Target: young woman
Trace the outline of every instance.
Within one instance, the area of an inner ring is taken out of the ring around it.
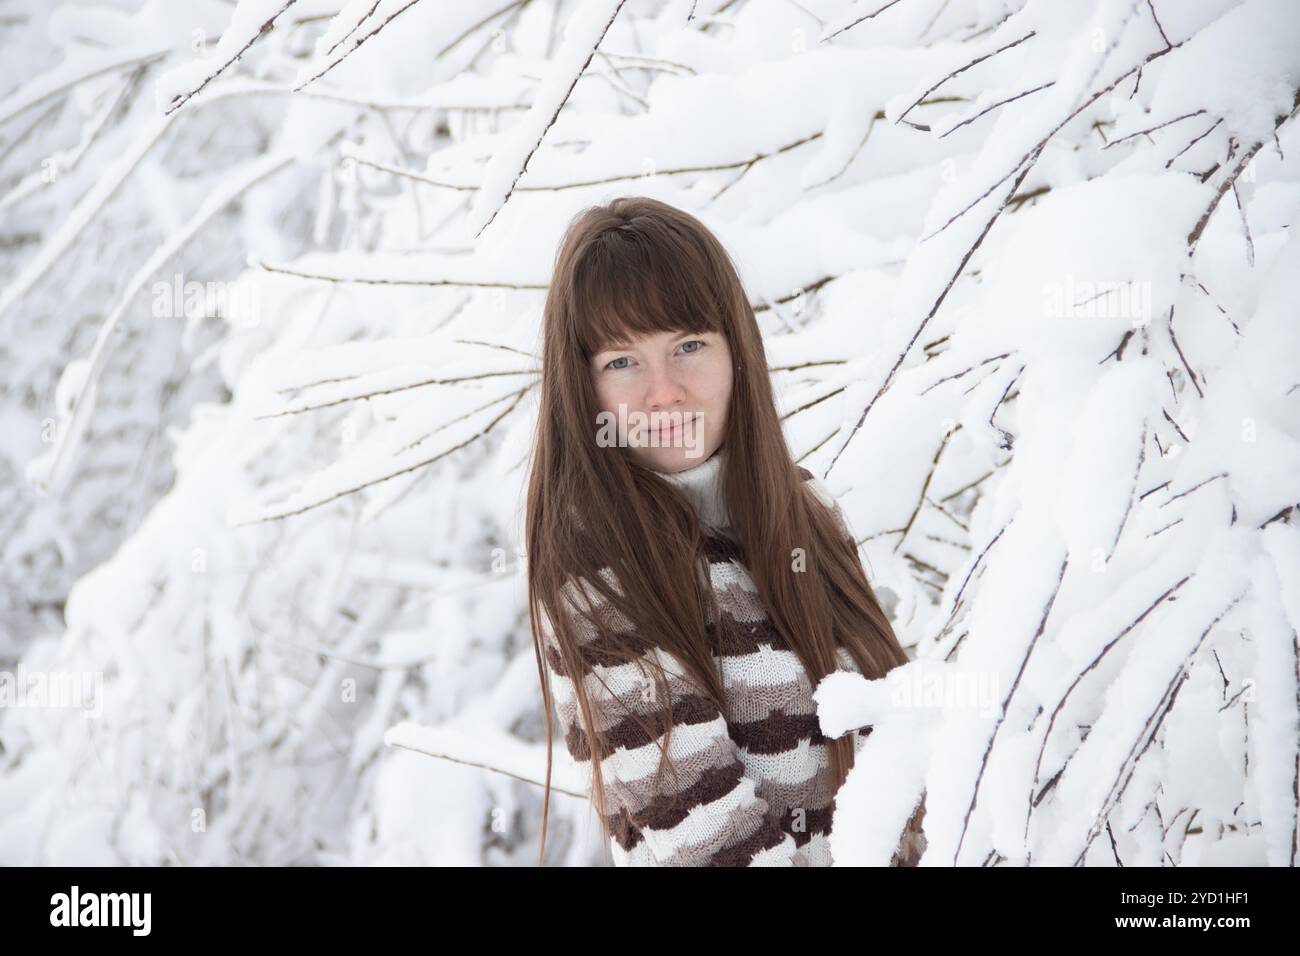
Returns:
[[[908,661],[863,571],[856,544],[837,505],[818,480],[791,460],[776,409],[760,331],[733,263],[715,236],[692,215],[650,198],[624,197],[578,214],[562,238],[545,306],[539,423],[527,499],[526,526],[529,610],[546,714],[556,702],[566,745],[574,759],[592,771],[591,798],[616,865],[828,865],[832,799],[852,765],[860,731],[832,741],[821,735],[811,691],[833,669],[852,668],[873,679]],[[921,848],[922,802],[904,834],[893,863],[913,866]],[[553,746],[548,723],[548,763],[541,846],[544,856]]]

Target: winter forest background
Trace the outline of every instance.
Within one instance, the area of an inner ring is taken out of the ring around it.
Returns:
[[[876,724],[839,801],[831,844],[838,864],[885,863],[906,810],[926,791],[927,865],[1288,865],[1297,862],[1300,430],[1300,9],[1293,0],[580,0],[89,0],[0,2],[0,694],[0,864],[535,864],[546,739],[520,559],[522,496],[535,410],[541,308],[558,236],[578,210],[621,194],[652,195],[699,215],[730,249],[755,303],[794,455],[837,494],[912,663],[878,683],[835,674],[817,692],[824,731]],[[553,866],[600,863],[598,831],[558,737],[547,858]],[[56,701],[56,685],[94,693]]]

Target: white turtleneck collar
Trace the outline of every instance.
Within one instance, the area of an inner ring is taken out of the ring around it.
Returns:
[[[682,490],[695,508],[701,524],[717,530],[729,530],[730,520],[721,483],[721,473],[724,450],[720,447],[708,458],[699,464],[674,473],[656,472],[664,479]]]

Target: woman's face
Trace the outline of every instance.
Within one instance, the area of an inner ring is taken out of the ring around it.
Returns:
[[[625,446],[638,462],[659,472],[672,473],[699,465],[720,446],[724,434],[732,385],[732,360],[726,337],[717,333],[660,332],[612,345],[592,357],[590,369],[601,416],[597,424],[597,444]]]

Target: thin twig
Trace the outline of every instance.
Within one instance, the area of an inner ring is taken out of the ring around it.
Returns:
[[[958,69],[947,74],[935,83],[902,112],[895,121],[895,125],[904,119],[908,113],[917,106],[932,93],[949,80],[972,68],[982,62],[998,54],[1014,47],[1036,35],[1036,31],[1032,30],[1017,39],[987,54],[977,57]]]
[[[234,63],[260,38],[270,32],[275,21],[298,0],[284,0],[283,5],[263,23],[258,31],[237,51],[219,66],[215,71],[208,73],[198,85],[173,96],[167,107],[164,111],[164,115],[170,114],[182,106]]]

